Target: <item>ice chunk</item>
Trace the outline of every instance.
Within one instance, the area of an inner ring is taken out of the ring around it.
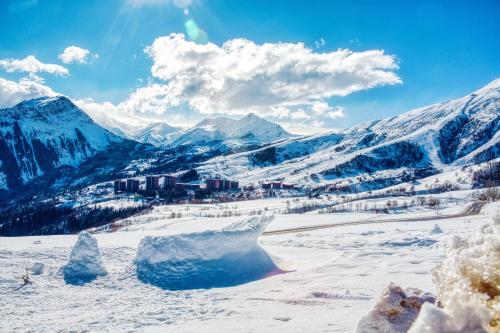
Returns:
[[[438,307],[432,304],[424,304],[414,324],[408,333],[446,333],[450,332],[457,333],[487,333],[483,325],[487,322],[489,317],[487,313],[482,313],[472,306],[458,306],[452,315],[447,310]]]
[[[424,293],[417,289],[408,289],[404,290],[400,287],[391,283],[384,291],[382,295],[371,311],[363,317],[362,317],[357,326],[356,333],[378,333],[382,332],[387,333],[398,333],[407,332],[410,327],[416,318],[422,305],[426,302],[435,303],[435,297],[429,293]]]
[[[98,276],[106,275],[107,273],[103,265],[97,241],[93,236],[86,231],[83,231],[79,233],[78,239],[71,252],[68,264],[63,268],[64,278],[67,283],[74,284],[82,284],[93,280]]]
[[[219,230],[160,237],[154,237],[148,236],[141,240],[137,254],[136,262],[138,278],[142,281],[170,290],[178,290],[232,286],[252,281],[280,272],[268,254],[257,244],[257,239],[272,220],[274,216],[257,216]]]
[[[443,231],[438,224],[435,224],[432,230],[431,229],[431,234],[439,234],[443,233]]]
[[[433,279],[438,291],[438,298],[443,309],[427,306],[423,310],[411,331],[415,333],[438,332],[485,332],[498,330],[500,323],[500,221],[493,219],[493,223],[482,226],[474,236],[467,238],[454,237],[449,245],[446,260],[433,270]]]

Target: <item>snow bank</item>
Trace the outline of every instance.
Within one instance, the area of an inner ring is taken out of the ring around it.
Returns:
[[[232,286],[244,283],[271,275],[280,272],[270,257],[257,243],[257,239],[272,220],[274,216],[259,216],[248,219],[219,230],[160,237],[147,236],[141,240],[138,250],[136,261],[138,278],[142,281],[170,290],[178,290]]]
[[[500,218],[495,216],[491,224],[482,226],[474,236],[466,239],[455,237],[449,245],[447,257],[444,262],[433,270],[433,279],[438,291],[438,298],[443,309],[432,305],[426,305],[423,309],[411,331],[413,333],[436,332],[477,332],[500,331]]]
[[[404,290],[400,287],[391,283],[384,291],[382,295],[372,310],[361,319],[356,329],[356,333],[382,333],[394,333],[407,332],[410,327],[416,318],[422,305],[427,302],[435,303],[435,296],[429,293],[424,293],[418,289],[408,289]]]
[[[107,273],[103,265],[97,241],[93,236],[86,231],[83,231],[79,233],[78,239],[73,248],[70,254],[70,257],[67,265],[63,269],[64,278],[67,283],[74,284],[80,284],[92,281],[98,276],[106,275]]]

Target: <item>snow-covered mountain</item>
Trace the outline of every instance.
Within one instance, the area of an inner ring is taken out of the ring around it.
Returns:
[[[163,122],[154,122],[142,127],[131,129],[124,134],[129,138],[143,143],[148,143],[153,145],[158,146],[164,145],[172,141],[180,130],[180,129],[169,125]]]
[[[9,190],[25,185],[34,179],[52,172],[57,168],[66,167],[77,167],[85,161],[114,144],[120,144],[124,142],[123,138],[114,134],[94,123],[91,118],[71,102],[68,98],[61,96],[54,97],[42,97],[21,102],[13,107],[0,110],[0,190]]]
[[[193,127],[185,131],[178,133],[178,137],[172,141],[172,145],[189,145],[202,144],[217,141],[224,141],[230,146],[268,143],[288,138],[293,136],[286,131],[279,125],[261,118],[251,113],[246,116],[238,120],[230,119],[232,118],[221,117],[213,119],[205,119]]]
[[[260,149],[211,159],[198,168],[202,174],[227,176],[233,179],[256,181],[268,179],[284,179],[292,182],[318,184],[337,183],[348,179],[350,183],[362,184],[367,189],[372,182],[380,182],[376,186],[381,186],[380,179],[386,180],[385,184],[423,177],[443,169],[482,162],[500,157],[500,137],[499,133],[500,105],[500,78],[477,91],[461,98],[413,110],[388,119],[372,121],[346,130],[324,134],[288,139]]]

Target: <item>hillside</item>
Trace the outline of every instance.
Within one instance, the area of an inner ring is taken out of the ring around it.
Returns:
[[[425,177],[445,169],[483,162],[500,156],[500,145],[498,132],[500,115],[500,79],[471,94],[461,98],[413,110],[395,117],[369,122],[346,130],[297,138],[291,138],[260,149],[212,159],[198,168],[201,174],[226,176],[231,178],[257,182],[262,180],[281,179],[292,182],[310,183],[310,185],[333,184],[349,179],[351,183],[363,184],[362,189],[378,188],[402,181]]]
[[[70,180],[65,178],[71,173],[79,173],[86,177],[92,176],[95,172],[100,173],[108,172],[120,166],[121,162],[129,151],[133,150],[137,144],[114,134],[94,123],[90,117],[77,107],[67,97],[59,96],[57,97],[43,97],[25,101],[10,108],[0,110],[0,121],[2,125],[0,129],[0,193],[8,198],[15,196],[13,192],[36,182],[51,186],[55,180],[59,181],[61,186]],[[123,154],[120,159],[116,155],[117,151]],[[105,160],[109,161],[103,164],[99,163]],[[43,188],[44,192],[49,188]]]

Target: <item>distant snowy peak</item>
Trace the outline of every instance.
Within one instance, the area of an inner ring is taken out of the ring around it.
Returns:
[[[173,145],[188,144],[195,144],[219,140],[224,141],[228,140],[234,143],[268,143],[291,137],[292,135],[286,131],[279,125],[261,118],[252,113],[238,120],[225,117],[221,117],[212,119],[205,119],[190,129],[183,132],[177,139],[173,141]]]
[[[27,183],[35,178],[62,166],[76,167],[100,151],[104,150],[114,143],[121,143],[123,139],[94,123],[91,118],[64,96],[42,97],[21,102],[13,107],[0,110],[0,178],[6,179],[0,184],[1,188],[6,189]]]
[[[166,123],[162,122],[155,122],[139,128],[129,130],[126,134],[130,138],[140,142],[152,144],[158,146],[166,144],[172,140],[171,136],[179,131],[179,128],[173,127]]]

